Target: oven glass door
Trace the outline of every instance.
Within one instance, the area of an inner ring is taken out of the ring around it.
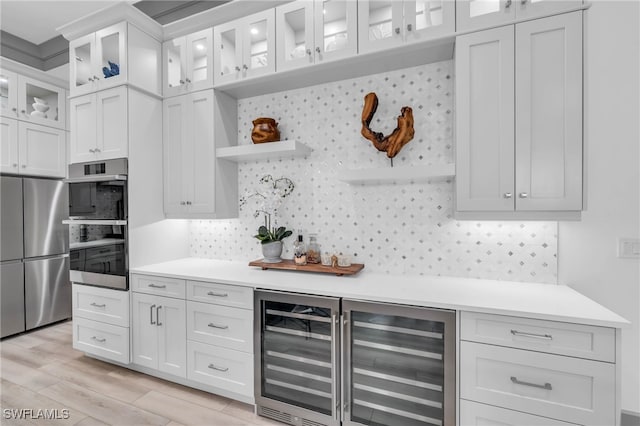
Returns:
[[[70,218],[77,219],[106,220],[126,220],[127,207],[126,181],[122,180],[110,180],[112,181],[84,182],[69,183],[69,210]]]

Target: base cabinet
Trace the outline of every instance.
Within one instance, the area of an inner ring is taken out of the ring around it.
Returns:
[[[462,399],[460,402],[460,426],[521,426],[525,425],[532,426],[570,426],[576,424],[565,422],[512,410],[505,409],[490,405],[482,404]]]

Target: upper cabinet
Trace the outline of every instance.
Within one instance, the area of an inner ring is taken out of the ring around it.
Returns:
[[[1,112],[3,116],[62,129],[66,126],[65,114],[66,110],[65,89],[35,79],[4,70],[0,70],[0,88]]]
[[[214,65],[215,80],[217,84],[239,80],[251,77],[275,72],[275,33],[274,8],[244,18],[214,27],[214,50],[215,54]]]
[[[131,84],[155,94],[160,94],[160,65],[161,47],[158,41],[127,22],[122,22],[73,40],[69,42],[70,66],[70,93],[72,97],[89,93],[127,83]]]
[[[363,53],[395,47],[407,43],[417,42],[442,35],[453,34],[455,30],[455,2],[451,0],[418,1],[414,0],[358,0],[358,13],[359,51]]]
[[[173,96],[213,87],[213,32],[210,28],[192,34],[174,39],[163,43],[163,96],[168,97]]]
[[[484,28],[497,25],[518,19],[524,19],[557,13],[581,6],[582,0],[456,0],[456,23],[458,31],[464,31]]]
[[[357,51],[357,2],[345,0],[331,0],[327,1],[317,0],[311,1],[299,0],[276,8],[277,48],[277,69],[280,71],[355,55]]]
[[[460,36],[456,42],[456,212],[550,212],[582,210],[582,12],[574,12]]]

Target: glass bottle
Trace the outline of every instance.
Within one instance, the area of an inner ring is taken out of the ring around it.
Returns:
[[[317,238],[316,234],[309,234],[309,243],[307,247],[307,263],[316,264],[320,263],[321,257],[320,245],[317,242]]]
[[[307,252],[306,247],[304,243],[302,234],[298,234],[298,240],[294,244],[294,261],[295,265],[307,265]]]

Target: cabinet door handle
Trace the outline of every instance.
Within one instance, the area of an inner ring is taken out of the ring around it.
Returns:
[[[228,297],[228,293],[216,293],[211,291],[206,294],[208,295],[218,297]]]
[[[508,199],[512,198],[512,193],[508,192],[503,194],[503,198]]]
[[[153,319],[153,310],[156,305],[154,304],[150,306],[150,323],[151,325],[155,325],[156,323]]]
[[[518,380],[516,376],[511,376],[510,379],[512,383],[530,387],[539,388],[547,390],[552,390],[552,386],[551,384],[547,382],[543,384],[539,384],[528,382]]]
[[[98,81],[99,79],[99,77],[94,75],[94,81]]]
[[[243,68],[245,71],[249,69],[247,65],[245,64],[243,64]]]
[[[395,29],[395,33],[398,34],[400,34],[400,27],[396,27]]]
[[[209,327],[220,329],[227,329],[230,327],[227,325],[217,325],[213,323],[209,323],[208,326]]]
[[[506,0],[505,5],[505,9],[509,9],[512,4],[512,0]]]
[[[180,85],[181,84],[184,84],[186,82],[183,80],[179,80]]]
[[[11,110],[15,112],[17,112],[17,108],[15,107],[14,106]]]
[[[219,371],[225,372],[229,370],[229,368],[227,367],[220,367],[213,365],[215,364],[210,364],[209,363],[208,368],[213,369]]]
[[[25,168],[27,167],[26,164],[21,164],[23,165],[20,167]]]
[[[533,333],[521,332],[517,330],[512,329],[513,330],[510,330],[511,334],[515,336],[520,336],[534,338],[547,340],[551,340],[553,339],[552,335],[548,334],[537,334]]]
[[[318,54],[322,53],[321,52],[321,51],[320,47],[316,47],[316,49],[315,49]]]
[[[98,304],[94,302],[93,301],[90,305],[95,307],[102,308],[106,307],[106,304]]]
[[[96,148],[94,152],[99,153],[97,152],[101,152],[102,151],[98,148]]]
[[[407,27],[407,29],[409,32],[412,31],[412,24],[408,24]]]
[[[13,166],[15,168],[19,167],[18,166],[18,164],[17,163],[13,163],[12,167]]]
[[[153,284],[149,284],[148,287],[162,289],[166,288],[166,285],[158,285],[151,283]]]
[[[523,199],[528,197],[528,193],[525,192],[521,192],[519,195],[520,198],[524,198]]]
[[[89,149],[90,154],[91,153],[95,153],[95,150],[93,149]]]
[[[188,205],[192,205],[192,202],[190,201],[186,201],[187,206]]]
[[[21,113],[26,114],[26,110],[22,109],[21,112]]]
[[[162,324],[159,318],[160,310],[162,307],[162,305],[159,305],[156,309],[156,314],[157,326],[161,326]]]
[[[186,82],[189,83],[191,83],[191,80],[188,78],[186,78]]]
[[[241,72],[241,68],[240,67],[236,65],[235,68],[235,70],[239,72],[240,70]]]
[[[181,200],[180,205],[186,205],[186,202],[182,201]]]
[[[521,0],[521,4],[524,5],[527,3],[527,0]]]
[[[306,49],[306,54],[309,56],[311,56],[312,52],[311,49]]]
[[[106,342],[106,338],[99,338],[95,336],[92,336],[91,339],[96,341],[100,343],[102,343]]]
[[[93,78],[91,77],[89,77],[88,80],[89,82],[93,82]]]

